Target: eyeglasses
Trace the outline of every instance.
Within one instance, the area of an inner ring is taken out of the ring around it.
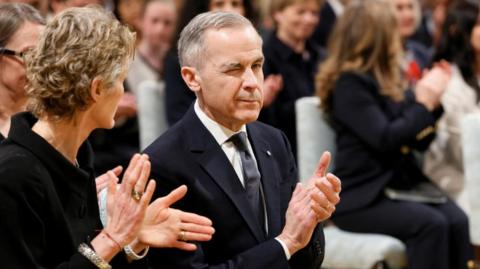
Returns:
[[[23,59],[25,54],[24,52],[19,52],[12,50],[6,48],[0,47],[0,55],[6,55],[15,56],[19,57]]]

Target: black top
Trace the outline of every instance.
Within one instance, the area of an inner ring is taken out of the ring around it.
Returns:
[[[281,74],[284,86],[272,104],[262,112],[261,120],[274,126],[282,130],[287,136],[292,147],[292,151],[296,154],[295,104],[295,101],[301,97],[310,96],[314,93],[314,79],[318,66],[323,54],[319,48],[311,42],[306,42],[306,51],[302,54],[297,53],[277,38],[276,34],[272,34],[265,42],[263,50],[265,56],[264,73],[265,78],[271,74]]]
[[[181,76],[181,69],[177,53],[171,52],[165,57],[165,72],[164,76],[165,84],[165,102],[167,121],[170,126],[174,124],[181,119],[188,110],[190,106],[196,98],[195,94],[188,87]]]
[[[0,136],[0,141],[1,143],[4,139],[5,141],[5,138],[1,133]]]
[[[367,206],[382,194],[386,186],[408,189],[419,182],[428,180],[421,171],[412,152],[413,148],[421,151],[427,149],[434,136],[434,126],[436,121],[442,113],[441,109],[431,113],[422,105],[416,102],[412,91],[406,91],[404,100],[397,102],[386,96],[380,94],[380,88],[376,80],[371,75],[348,72],[341,74],[334,87],[332,98],[332,110],[330,116],[336,130],[337,137],[336,141],[337,151],[335,155],[335,174],[342,179],[342,197],[335,214],[339,214]]]
[[[30,129],[37,120],[30,114],[26,112],[15,115],[12,119],[12,126],[8,137],[0,146],[0,250],[3,268],[96,268],[95,265],[78,253],[77,248],[81,242],[89,243],[96,233],[103,228],[100,221],[93,168],[92,152],[88,143],[84,143],[79,150],[77,158],[79,165],[78,169],[45,140]],[[116,262],[125,265],[126,260],[121,257]]]

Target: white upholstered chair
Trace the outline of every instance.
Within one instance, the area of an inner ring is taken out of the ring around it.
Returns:
[[[396,269],[403,268],[406,264],[405,245],[397,239],[386,235],[374,234],[352,233],[341,230],[333,225],[328,225],[325,228],[325,236],[326,242],[325,257],[322,268],[335,269],[360,269],[383,268]],[[296,110],[298,161],[300,178],[304,180],[309,178],[313,172],[323,151],[327,150],[331,152],[333,157],[335,154],[335,133],[323,118],[322,112],[319,108],[320,100],[316,97],[305,97],[296,101]],[[330,164],[330,170],[333,170],[334,162]]]
[[[166,120],[165,103],[165,89],[164,91],[165,86],[163,82],[153,81],[149,80],[141,83],[139,86],[137,93],[138,116],[140,139],[140,148],[142,150],[154,141],[159,136],[169,128]]]
[[[480,113],[474,113],[466,116],[462,121],[461,129],[462,133],[463,163],[464,168],[465,184],[467,195],[467,203],[469,210],[468,214],[470,226],[470,235],[472,244],[476,246],[480,246]]]

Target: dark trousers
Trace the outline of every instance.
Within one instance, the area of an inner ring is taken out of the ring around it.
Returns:
[[[408,269],[465,269],[468,260],[474,257],[473,247],[470,242],[469,233],[468,219],[464,212],[453,202],[449,201],[443,204],[425,204],[413,202],[393,201],[387,198],[382,198],[369,207],[333,217],[334,223],[340,228],[348,231],[364,233],[376,233],[390,235],[404,242],[407,248]]]

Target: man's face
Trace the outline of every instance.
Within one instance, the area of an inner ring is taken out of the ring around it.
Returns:
[[[201,108],[211,118],[229,129],[236,130],[242,125],[256,120],[262,107],[263,101],[263,76],[262,67],[264,59],[262,51],[262,43],[261,39],[253,27],[237,27],[217,30],[206,30],[204,42],[204,53],[197,69],[197,79],[199,87],[196,92]]]

